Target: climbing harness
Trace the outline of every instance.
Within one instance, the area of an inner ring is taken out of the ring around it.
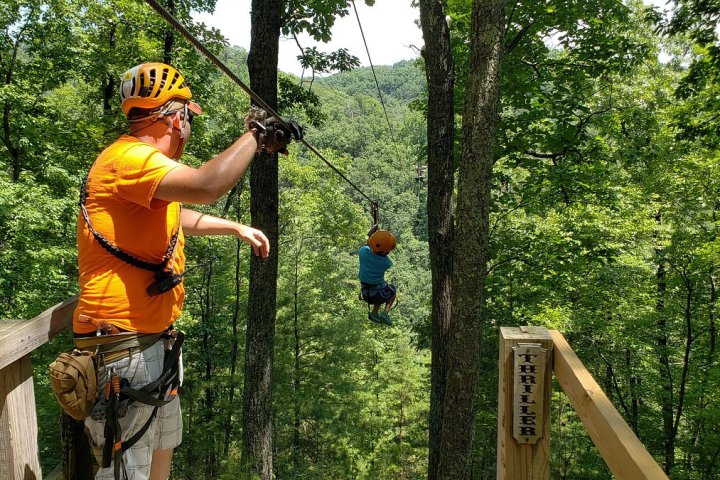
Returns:
[[[116,374],[112,366],[106,367],[107,379],[104,390],[91,412],[90,417],[97,421],[105,420],[105,441],[103,447],[101,464],[102,468],[108,468],[113,465],[115,479],[127,478],[123,457],[124,452],[133,446],[145,434],[155,418],[160,407],[169,403],[179,394],[181,379],[180,354],[184,338],[184,333],[171,328],[159,334],[148,334],[133,332],[125,332],[117,334],[75,338],[76,348],[81,351],[93,352],[101,364],[106,365],[125,356],[131,356],[139,353],[160,341],[172,342],[170,348],[165,350],[162,373],[156,380],[140,388],[131,388],[129,380]],[[120,420],[128,413],[128,409],[135,401],[154,407],[148,419],[131,437],[123,441]]]
[[[361,291],[360,289],[359,299],[365,301],[368,305],[369,309],[371,305],[376,305],[385,303],[388,300],[394,295],[396,300],[393,300],[393,310],[397,303],[397,288],[392,284],[386,282],[382,284],[374,285],[361,282]]]
[[[185,38],[189,43],[250,96],[254,103],[267,112],[268,116],[277,118],[280,123],[291,132],[292,130],[291,126],[281,117],[257,94],[236,75],[218,58],[210,51],[170,13],[161,5],[155,0],[145,0],[165,21]],[[379,207],[377,202],[373,200],[367,195],[354,183],[350,180],[336,167],[330,162],[314,147],[303,138],[298,141],[303,144],[364,198],[370,202],[371,215],[373,219],[373,224],[378,224],[378,213]]]

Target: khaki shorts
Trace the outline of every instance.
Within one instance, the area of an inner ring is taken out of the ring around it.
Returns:
[[[129,480],[145,480],[149,478],[153,450],[162,450],[175,448],[181,444],[183,426],[179,399],[177,395],[171,402],[159,408],[155,418],[144,435],[129,449],[124,454],[125,469]],[[158,378],[162,373],[165,348],[165,340],[160,340],[155,344],[130,358],[125,357],[103,366],[101,359],[98,366],[98,379],[99,391],[102,392],[108,376],[108,371],[111,367],[116,375],[129,380],[132,387],[139,388]],[[142,428],[152,413],[154,407],[134,401],[129,407],[126,415],[119,419],[122,429],[122,440],[124,441]],[[100,465],[102,457],[102,450],[105,439],[104,433],[105,421],[96,421],[89,417],[85,421],[86,430],[90,438],[92,450]],[[94,478],[100,480],[114,480],[114,471],[112,463],[109,468],[100,468]]]

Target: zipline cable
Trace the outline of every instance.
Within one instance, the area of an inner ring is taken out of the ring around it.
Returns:
[[[284,126],[290,130],[288,123],[261,99],[262,98],[257,94],[236,75],[218,58],[209,50],[171,14],[161,5],[155,0],[145,0],[156,12],[188,41],[191,45],[208,59],[251,97],[255,104],[263,109],[271,116],[275,117]],[[374,224],[378,224],[378,214],[379,208],[378,203],[369,197],[356,185],[351,181],[336,167],[331,163],[314,147],[303,138],[300,142],[304,145],[328,166],[347,183],[351,186],[366,199],[370,202],[371,208],[371,214]]]
[[[395,140],[393,131],[385,105],[382,94],[371,57],[358,12],[356,5],[354,0],[351,0],[362,38],[366,51],[371,69],[379,95],[379,99],[388,125],[389,132],[399,158],[400,154],[397,148],[397,143]]]

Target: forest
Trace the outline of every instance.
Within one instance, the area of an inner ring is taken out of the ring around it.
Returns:
[[[213,12],[216,0],[162,0],[163,5],[238,76],[286,116],[305,126],[305,138],[380,207],[379,223],[399,238],[389,276],[400,292],[391,327],[369,323],[366,304],[358,299],[358,250],[372,225],[369,202],[308,150],[296,144],[274,164],[257,164],[226,198],[198,210],[267,229],[273,237],[276,272],[258,264],[246,245],[227,237],[188,238],[185,307],[177,326],[187,334],[184,350],[183,443],[174,454],[172,479],[495,479],[499,327],[531,325],[560,330],[656,461],[672,480],[720,479],[720,362],[718,358],[720,183],[720,75],[719,6],[697,0],[679,0],[653,5],[634,0],[470,0],[415,0],[426,44],[418,60],[363,69],[349,52],[297,51],[306,71],[300,78],[279,71],[267,44],[303,31],[327,40],[335,17],[348,14],[353,4],[345,0],[254,2],[253,22],[269,22],[262,9],[273,10],[271,41],[253,52],[232,45],[216,30],[193,22],[192,12]],[[196,119],[182,162],[197,167],[241,136],[250,98],[140,0],[3,0],[0,9],[0,319],[27,319],[78,293],[76,228],[80,184],[97,154],[128,128],[119,106],[119,75],[144,61],[166,61],[181,70],[206,114]],[[586,480],[613,478],[562,390],[554,385],[551,410],[551,479]],[[43,472],[63,462],[60,409],[50,391],[47,364],[72,345],[69,331],[32,354]],[[259,379],[253,367],[260,360],[268,360],[272,370]],[[259,390],[263,411],[251,411],[248,395]]]

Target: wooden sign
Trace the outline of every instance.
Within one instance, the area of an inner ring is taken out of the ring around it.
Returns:
[[[520,343],[513,347],[513,436],[518,443],[534,444],[542,437],[544,404],[545,372],[547,360],[547,350],[537,343]]]

